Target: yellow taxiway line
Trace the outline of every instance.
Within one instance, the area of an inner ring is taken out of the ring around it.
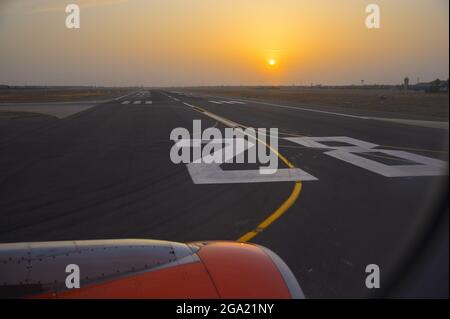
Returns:
[[[237,239],[238,242],[247,242],[251,240],[256,236],[263,231],[278,219],[295,203],[299,196],[301,192],[302,188],[302,183],[299,181],[295,182],[290,195],[278,208],[259,224],[258,224],[256,228],[246,233]],[[239,127],[246,128],[246,126],[240,124],[217,115],[209,111],[207,111],[199,107],[184,102],[182,103],[190,107],[194,110],[200,113],[220,122],[226,126],[231,127]],[[251,136],[274,152],[289,168],[295,168],[295,166],[285,157],[281,154],[269,144],[268,144],[254,136]]]

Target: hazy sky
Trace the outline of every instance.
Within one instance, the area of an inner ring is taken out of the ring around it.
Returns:
[[[359,84],[362,79],[367,83],[400,83],[405,76],[409,76],[412,82],[448,78],[449,62],[449,0],[188,0],[0,0],[0,84],[27,85],[145,85],[151,86],[210,85],[334,84]],[[81,29],[71,31],[65,27],[65,6],[70,3],[80,4],[81,10]],[[365,6],[370,3],[378,3],[381,9],[381,29],[370,30],[365,27]],[[268,64],[271,58],[277,62],[273,67]]]

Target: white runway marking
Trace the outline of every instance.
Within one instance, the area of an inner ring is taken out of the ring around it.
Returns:
[[[278,168],[274,174],[261,174],[261,170],[223,170],[218,163],[213,162],[215,158],[219,158],[226,162],[230,161],[236,156],[257,145],[249,141],[245,143],[245,139],[242,139],[243,148],[234,152],[229,148],[233,149],[233,143],[237,143],[238,139],[222,139],[226,146],[215,153],[202,157],[202,161],[187,164],[188,171],[194,184],[219,184],[242,183],[280,182],[311,181],[315,181],[319,179],[298,168]],[[176,143],[177,148],[188,147],[203,142],[200,140],[181,140]]]
[[[152,101],[149,100],[144,103],[146,104],[152,104]]]
[[[134,94],[134,92],[133,92],[126,94],[122,96],[117,97],[115,100],[117,100],[117,101],[129,96]]]
[[[183,104],[192,108],[195,108],[195,106],[190,104],[186,102],[183,102]]]
[[[139,100],[135,101],[134,100],[133,104],[141,104],[141,101]]]
[[[230,101],[222,100],[218,101],[210,100],[212,101],[208,101],[215,104],[246,104],[245,102],[239,101]]]
[[[191,164],[187,164],[188,171],[195,185],[196,184],[217,184],[240,183],[278,182],[312,181],[316,181],[317,178],[298,168],[277,169],[276,173],[268,175],[260,174],[259,170],[222,170],[219,164],[189,163]]]
[[[387,118],[373,117],[369,117],[369,119],[373,120],[377,120],[389,122],[393,122],[402,124],[419,126],[424,127],[434,128],[441,129],[449,130],[449,122],[437,121],[415,120],[405,119]]]
[[[120,104],[129,104],[132,102],[128,101],[125,101]]]
[[[448,163],[443,161],[403,151],[394,150],[378,149],[379,145],[343,136],[335,137],[302,137],[284,138],[287,140],[309,148],[318,148],[328,150],[324,154],[354,165],[385,177],[401,177],[424,176],[439,176],[447,174],[448,167]],[[372,153],[382,153],[397,159],[411,162],[411,164],[403,165],[390,165],[362,157],[366,152],[369,156]],[[338,142],[348,144],[348,146],[330,146],[320,142]]]

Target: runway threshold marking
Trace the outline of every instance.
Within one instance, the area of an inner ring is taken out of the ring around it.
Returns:
[[[295,203],[299,196],[301,192],[302,188],[302,182],[296,181],[290,195],[278,208],[265,219],[261,222],[252,230],[246,233],[237,239],[238,242],[247,242],[251,240],[268,227],[274,222],[282,216]],[[211,112],[205,110],[197,106],[184,102],[183,104],[190,107],[194,110],[218,121],[227,126],[232,127],[238,127],[247,128],[247,126],[238,123],[217,115]],[[289,160],[276,150],[269,144],[261,140],[254,136],[251,136],[267,147],[272,151],[290,168],[297,168]]]

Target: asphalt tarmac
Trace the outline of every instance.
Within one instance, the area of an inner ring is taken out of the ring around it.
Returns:
[[[150,238],[185,242],[207,240],[245,240],[266,246],[281,256],[293,271],[307,296],[313,298],[365,297],[370,292],[365,285],[365,269],[368,264],[378,264],[382,274],[389,273],[407,245],[433,215],[430,205],[439,193],[439,186],[448,181],[448,126],[417,120],[405,123],[371,114],[358,114],[327,108],[287,105],[198,95],[168,90],[144,90],[120,99],[109,101],[59,119],[45,115],[11,118],[0,115],[0,242],[128,238]],[[172,163],[170,153],[175,142],[169,139],[173,128],[185,128],[192,132],[193,120],[201,120],[202,128],[215,127],[223,132],[226,127],[278,128],[278,167],[284,171],[283,176],[268,177],[257,173],[259,164],[225,164],[218,166],[192,166]]]

